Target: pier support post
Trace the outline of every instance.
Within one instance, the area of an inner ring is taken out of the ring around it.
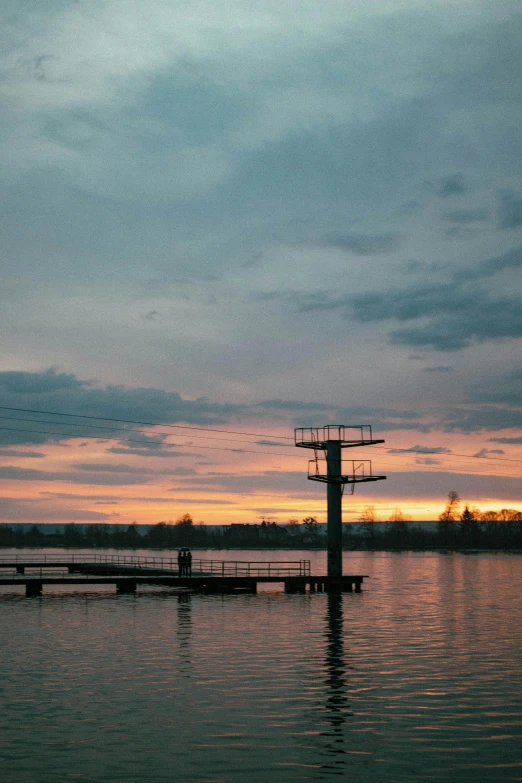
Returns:
[[[289,594],[304,593],[306,592],[306,581],[296,581],[294,577],[294,579],[284,581],[284,592]]]
[[[25,585],[26,589],[26,597],[37,597],[42,595],[42,582],[39,580],[30,580],[32,581],[27,581]]]
[[[130,579],[123,579],[116,582],[116,590],[118,594],[132,594],[136,592],[136,580]]]
[[[25,566],[21,565],[17,565],[16,568],[16,573],[22,575],[26,574],[25,573]]]
[[[341,442],[337,440],[328,440],[326,444],[327,472],[329,480],[327,484],[327,572],[329,577],[342,577],[342,504],[341,461]]]

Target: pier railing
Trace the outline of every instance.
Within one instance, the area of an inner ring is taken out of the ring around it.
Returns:
[[[54,567],[74,565],[104,565],[155,570],[178,572],[178,559],[152,556],[100,554],[88,554],[54,555],[56,554],[8,555],[0,556],[0,568],[16,567],[18,564],[30,568]],[[231,577],[259,577],[310,576],[310,560],[268,562],[264,561],[241,561],[192,558],[192,575]]]

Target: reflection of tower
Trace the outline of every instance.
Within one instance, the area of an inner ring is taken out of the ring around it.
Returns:
[[[346,485],[350,485],[352,494],[356,483],[384,480],[386,476],[373,476],[371,460],[342,460],[342,449],[359,446],[367,446],[385,442],[373,439],[371,426],[367,425],[353,426],[330,425],[320,428],[296,428],[295,433],[295,445],[300,447],[314,449],[315,459],[309,461],[308,479],[327,483],[327,572],[329,577],[342,577],[342,496]]]
[[[327,596],[326,649],[326,665],[327,677],[325,681],[327,688],[326,708],[331,726],[341,726],[345,721],[345,716],[352,714],[347,711],[346,690],[347,686],[345,676],[347,668],[344,659],[343,622],[343,598],[342,593],[331,593]]]
[[[326,757],[321,766],[328,774],[343,775],[347,772],[346,765],[350,763],[349,744],[350,730],[346,724],[347,718],[353,714],[349,710],[347,699],[346,665],[344,658],[343,627],[343,596],[341,592],[327,594],[327,608],[325,628],[326,646],[326,677],[325,682],[326,688],[325,711],[326,721],[330,725],[321,732],[322,739],[322,750]]]

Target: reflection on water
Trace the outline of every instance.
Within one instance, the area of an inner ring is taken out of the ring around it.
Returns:
[[[349,710],[347,694],[347,666],[345,661],[343,617],[343,596],[340,592],[327,595],[326,620],[325,626],[326,658],[325,663],[326,677],[325,681],[326,689],[325,709],[329,725],[321,734],[325,737],[324,748],[331,758],[328,762],[322,764],[323,770],[336,774],[342,774],[346,767],[345,755],[347,751],[343,729],[344,725],[349,717],[353,717],[353,713]]]
[[[338,727],[344,723],[347,715],[352,715],[347,711],[346,684],[346,665],[344,657],[343,622],[343,597],[340,592],[327,595],[326,649],[326,661],[327,677],[325,681],[327,688],[326,710],[332,727]]]
[[[177,594],[177,637],[179,648],[179,661],[180,665],[179,669],[181,676],[190,677],[191,673],[191,634],[192,630],[191,623],[191,608],[192,594],[187,591],[182,591]]]
[[[522,558],[514,556],[396,555],[355,553],[346,557],[345,571],[372,574],[363,594],[286,595],[273,589],[253,595],[224,596],[145,590],[132,597],[104,590],[88,595],[57,589],[34,601],[5,591],[0,597],[0,780],[5,783],[60,783],[73,777],[88,783],[245,783],[325,781],[341,777],[360,783],[419,781],[482,783],[522,780]],[[262,553],[268,559],[281,553]]]

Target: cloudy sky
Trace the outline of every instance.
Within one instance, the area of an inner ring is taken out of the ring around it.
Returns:
[[[293,427],[369,423],[385,445],[346,456],[374,459],[374,472],[389,476],[345,499],[345,520],[355,520],[362,507],[373,503],[384,520],[397,507],[419,519],[436,518],[450,489],[481,509],[521,506],[522,183],[521,179],[522,11],[519,0],[226,0],[149,0],[5,0],[1,17],[1,175],[2,279],[0,395],[0,519],[7,521],[64,521],[157,522],[191,512],[197,521],[224,522],[325,514],[325,487],[306,480],[308,453],[292,447]],[[105,420],[52,416],[40,412],[80,414]]]

